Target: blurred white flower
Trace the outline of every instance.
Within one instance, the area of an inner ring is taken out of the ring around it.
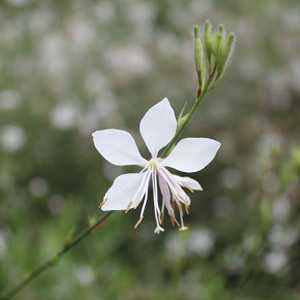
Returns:
[[[234,252],[232,249],[228,249],[224,254],[223,259],[224,267],[231,273],[240,273],[243,269],[245,265],[245,261],[243,257]]]
[[[90,133],[98,127],[101,122],[109,120],[113,118],[116,111],[116,107],[117,105],[113,94],[107,91],[102,95],[102,96],[98,98],[92,106],[86,111],[81,113],[79,117],[79,128],[82,132],[86,133]]]
[[[97,19],[100,23],[105,23],[112,22],[115,15],[115,11],[114,2],[108,1],[100,1],[102,2],[97,2],[93,9],[93,12]]]
[[[241,174],[239,170],[238,169],[230,168],[226,168],[221,174],[221,179],[223,184],[225,188],[230,189],[234,189],[238,188],[241,182]]]
[[[186,244],[184,240],[180,235],[172,233],[168,235],[165,241],[166,252],[166,256],[168,260],[174,261],[179,260],[186,256],[187,254]]]
[[[254,80],[262,73],[263,69],[262,65],[261,65],[257,59],[257,56],[253,55],[248,55],[244,57],[240,64],[238,64],[239,74],[241,74],[241,76],[247,80]]]
[[[199,18],[199,13],[200,11],[202,16],[206,16],[212,8],[213,9],[214,9],[213,4],[213,2],[209,0],[204,0],[200,1],[196,0],[192,0],[189,6],[190,12],[194,17]]]
[[[51,213],[56,216],[62,213],[64,206],[64,200],[63,196],[58,194],[54,194],[49,197],[48,203],[48,207]]]
[[[33,197],[43,197],[47,195],[48,191],[49,190],[47,181],[44,178],[40,177],[36,177],[32,178],[29,184],[29,189]]]
[[[72,45],[72,49],[73,51],[84,50],[88,47],[93,40],[95,40],[95,35],[96,35],[92,25],[87,21],[82,19],[74,17],[70,19],[67,29],[71,40]]]
[[[277,224],[272,227],[272,228],[269,234],[269,239],[273,245],[274,248],[285,248],[290,246],[294,244],[297,240],[299,234],[298,233],[296,229],[297,228],[289,227],[285,227],[281,225]]]
[[[210,255],[214,248],[215,240],[215,236],[213,232],[209,229],[201,228],[203,229],[194,229],[192,232],[190,237],[188,241],[188,249],[192,254],[196,254],[203,257]]]
[[[147,39],[149,32],[150,34],[153,29],[152,25],[154,20],[155,14],[155,8],[151,2],[137,2],[135,1],[129,5],[127,5],[126,14],[129,21],[139,38],[139,40],[143,40]]]
[[[266,81],[263,87],[268,93],[268,104],[274,109],[281,110],[285,110],[289,109],[291,103],[290,94],[290,88],[289,86],[290,76],[287,71],[281,69],[279,70],[273,70],[268,73],[266,77]]]
[[[231,217],[232,214],[235,208],[235,207],[234,203],[232,199],[225,196],[222,196],[214,200],[214,208],[215,212],[218,217]]]
[[[300,92],[299,81],[300,83],[300,59],[299,59],[292,61],[292,63],[290,65],[290,71],[291,75],[289,76],[289,80],[290,78],[292,88],[298,92]]]
[[[160,55],[163,55],[169,58],[171,58],[174,56],[178,56],[178,54],[180,46],[180,41],[179,41],[174,33],[167,32],[161,32],[157,33],[158,36],[155,42],[155,44],[160,53]]]
[[[30,22],[30,29],[33,34],[42,34],[44,33],[51,28],[51,25],[54,21],[54,13],[48,6],[46,10],[46,8],[40,8],[33,11],[29,20]]]
[[[1,133],[0,139],[0,143],[2,147],[5,151],[13,153],[13,152],[17,152],[19,150],[25,145],[26,139],[25,131],[20,127],[14,126],[10,125],[12,126],[6,126],[1,129],[0,130],[0,135]]]
[[[291,205],[289,200],[288,197],[287,197],[284,196],[279,199],[278,199],[273,203],[273,207],[272,211],[274,220],[275,220],[278,222],[283,222],[287,220],[290,214],[291,209]]]
[[[91,71],[93,72],[88,73],[85,79],[84,84],[85,89],[89,92],[88,93],[92,95],[92,96],[96,96],[101,95],[102,92],[108,88],[108,84],[107,79],[104,74],[98,71]]]
[[[286,254],[283,252],[278,252],[272,251],[274,252],[271,252],[265,256],[264,261],[265,270],[270,273],[277,273],[281,271],[286,267],[288,263],[288,259]]]
[[[282,148],[283,144],[283,137],[278,134],[278,133],[271,130],[269,130],[269,131],[262,134],[261,134],[259,139],[257,143],[257,151],[260,155],[260,159],[264,161],[268,158],[270,157],[270,155],[274,148],[278,149]]]
[[[283,19],[283,23],[286,28],[288,32],[292,30],[298,29],[299,27],[297,26],[299,22],[299,11],[291,8],[290,6],[290,9],[280,13],[280,17]]]
[[[188,28],[191,24],[199,22],[199,19],[203,18],[207,18],[207,16],[209,12],[209,10],[212,6],[212,2],[208,0],[200,0],[202,1],[192,0],[194,1],[189,1],[187,2],[183,5],[173,5],[168,8],[168,16],[173,25],[177,28],[182,29]]]
[[[67,129],[71,128],[75,126],[78,119],[78,115],[79,115],[77,107],[74,104],[65,102],[66,103],[58,103],[58,105],[51,111],[49,116],[51,124],[55,127],[61,129]]]
[[[6,49],[4,48],[10,49],[11,47],[15,47],[15,44],[19,41],[22,36],[22,28],[20,28],[20,23],[14,19],[14,20],[9,19],[11,20],[7,20],[1,24],[0,31],[1,38],[0,42],[1,48]]]
[[[148,54],[144,48],[136,46],[128,46],[124,47],[119,47],[111,48],[107,50],[104,57],[109,68],[114,74],[116,76],[124,80],[127,79],[132,79],[137,77],[144,76],[152,70],[152,62]]]
[[[14,90],[5,90],[0,92],[0,110],[6,111],[16,109],[21,103],[21,98],[18,92]]]
[[[95,273],[91,267],[87,265],[82,265],[84,266],[80,266],[75,272],[75,274],[79,282],[82,286],[88,286],[92,284],[95,281],[96,277]]]
[[[7,250],[6,238],[4,233],[1,230],[0,232],[0,260],[4,258],[6,254]]]
[[[39,46],[41,46],[39,50],[41,59],[41,65],[44,70],[50,75],[52,79],[54,79],[59,82],[60,80],[64,78],[68,69],[68,57],[66,51],[66,42],[64,36],[58,32],[58,33],[52,32],[54,33],[49,33],[45,35],[41,39]]]
[[[165,98],[149,109],[140,122],[140,131],[148,149],[151,154],[151,158],[148,161],[142,157],[132,136],[127,132],[122,130],[114,129],[99,130],[93,133],[93,138],[94,144],[99,153],[108,161],[113,164],[118,166],[137,165],[143,168],[139,173],[124,174],[117,177],[110,188],[105,195],[100,208],[105,211],[118,210],[126,210],[135,209],[142,203],[140,217],[134,228],[136,228],[141,223],[144,217],[144,212],[148,199],[148,193],[150,182],[152,183],[154,210],[156,224],[155,233],[159,233],[164,231],[162,224],[163,220],[162,217],[166,209],[173,224],[180,226],[179,230],[183,230],[187,229],[183,221],[184,208],[187,213],[191,200],[184,189],[200,191],[203,189],[198,182],[192,178],[173,175],[167,168],[175,169],[187,173],[196,172],[205,168],[214,158],[221,144],[214,140],[207,138],[187,138],[180,140],[169,155],[165,158],[158,157],[159,151],[169,144],[176,134],[177,122],[175,114],[167,98]],[[174,208],[179,210],[180,223],[177,221]],[[158,193],[159,188],[162,195],[161,208],[158,199],[159,193]]]
[[[6,0],[7,2],[13,6],[19,7],[24,6],[30,3],[32,1],[30,0]]]

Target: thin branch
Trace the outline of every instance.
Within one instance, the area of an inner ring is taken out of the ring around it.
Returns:
[[[165,148],[162,154],[162,156],[164,156],[168,155],[171,150],[176,144],[183,131],[187,125],[191,120],[194,114],[198,108],[203,99],[207,93],[209,85],[210,82],[208,82],[205,87],[203,91],[201,92],[199,88],[197,96],[190,111],[186,115],[184,120],[177,129],[176,133],[170,144]]]
[[[97,228],[103,225],[107,219],[113,212],[110,212],[105,214],[95,223],[89,226],[80,233],[73,239],[69,242],[56,254],[34,270],[18,284],[4,295],[0,296],[0,300],[7,300],[11,299],[15,296],[32,281],[51,267],[55,266],[59,261],[62,256],[63,256],[74,247],[93,232]]]

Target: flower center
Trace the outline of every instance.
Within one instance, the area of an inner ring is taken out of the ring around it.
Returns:
[[[147,168],[151,170],[157,170],[159,168],[161,159],[159,158],[153,158],[149,161],[148,162]]]

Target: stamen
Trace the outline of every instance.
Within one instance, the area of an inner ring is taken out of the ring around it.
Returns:
[[[183,213],[182,209],[181,204],[177,203],[178,208],[180,216],[181,228],[180,226],[179,231],[184,231],[188,229],[189,228],[184,225],[183,217]]]
[[[158,204],[158,192],[157,185],[156,170],[154,169],[152,173],[153,194],[154,200],[154,207],[156,223],[156,227],[154,231],[154,233],[159,234],[159,233],[164,231],[164,229],[160,226],[159,222],[160,218],[160,212]]]
[[[176,218],[174,210],[174,201],[172,204],[171,200],[172,194],[170,190],[170,188],[167,181],[164,178],[159,170],[158,171],[159,184],[162,195],[163,199],[162,197],[163,205],[162,209],[163,211],[165,207],[166,208],[170,217],[171,221],[171,223],[174,227],[176,225],[180,226]]]
[[[139,220],[137,222],[134,226],[134,229],[137,229],[138,227],[142,222],[144,217],[142,216],[140,216]]]
[[[172,225],[173,226],[178,225],[176,226],[180,227],[180,225],[175,216],[176,215],[170,217]]]
[[[188,216],[189,214],[189,206],[187,205],[183,206],[185,207],[185,211]]]
[[[168,178],[171,180],[178,191],[179,194],[181,198],[180,200],[184,203],[189,205],[190,203],[190,199],[189,197],[178,182],[174,179],[173,175],[165,168],[163,168],[163,172],[165,172]]]
[[[149,186],[149,182],[151,177],[151,171],[148,171],[148,173],[146,177],[146,179],[144,183],[144,188],[142,192],[143,197],[146,193],[146,192],[148,193]],[[138,203],[134,206],[134,209],[136,209],[140,202]]]
[[[164,218],[165,204],[165,203],[166,202],[162,201],[161,213],[160,222],[161,226],[163,224]]]
[[[159,234],[160,232],[164,232],[164,230],[161,226],[157,226],[154,231],[155,234]]]
[[[133,197],[133,198],[129,203],[125,212],[126,213],[128,213],[129,210],[133,208],[137,208],[136,207],[132,207],[132,204],[138,199],[136,199],[140,192],[141,192],[142,188],[144,188],[143,190],[143,194],[142,195],[144,194],[145,187],[146,182],[144,181],[146,181],[149,174],[149,171],[146,171],[144,174],[144,175],[138,188],[134,196]]]
[[[147,184],[145,186],[145,196],[143,204],[140,215],[138,222],[135,224],[134,228],[137,229],[137,228],[141,223],[143,221],[144,215],[144,211],[147,203],[148,197],[148,186],[151,175],[151,172],[149,172],[149,175],[147,179]]]
[[[189,204],[189,198],[177,182],[173,180],[170,173],[164,168],[160,168],[160,174],[165,180],[168,184],[170,189],[175,197],[180,201],[185,204]]]

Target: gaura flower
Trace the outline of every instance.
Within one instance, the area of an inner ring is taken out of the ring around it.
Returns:
[[[140,132],[151,155],[151,159],[147,160],[142,157],[131,134],[125,131],[117,129],[108,129],[95,131],[93,134],[93,139],[95,147],[104,158],[111,163],[118,166],[135,165],[142,167],[142,170],[138,173],[134,173],[124,174],[117,177],[105,195],[101,207],[102,211],[121,210],[125,210],[136,209],[140,204],[142,205],[139,219],[135,226],[135,229],[142,222],[146,205],[149,197],[149,186],[152,185],[154,209],[156,224],[155,233],[159,233],[164,231],[162,225],[165,208],[169,215],[172,223],[178,225],[180,230],[184,230],[188,228],[184,225],[183,217],[184,209],[187,214],[191,202],[190,198],[183,189],[192,191],[197,190],[202,191],[201,185],[195,180],[191,178],[174,175],[167,169],[170,168],[183,172],[190,173],[199,171],[206,167],[213,159],[221,144],[217,141],[207,138],[185,138],[179,141],[170,154],[165,159],[158,156],[159,151],[167,145],[175,135],[177,126],[175,114],[167,98],[165,98],[149,109],[140,122]],[[179,216],[179,223],[177,220],[175,212],[178,208]],[[159,203],[159,190],[162,197],[161,206]]]

